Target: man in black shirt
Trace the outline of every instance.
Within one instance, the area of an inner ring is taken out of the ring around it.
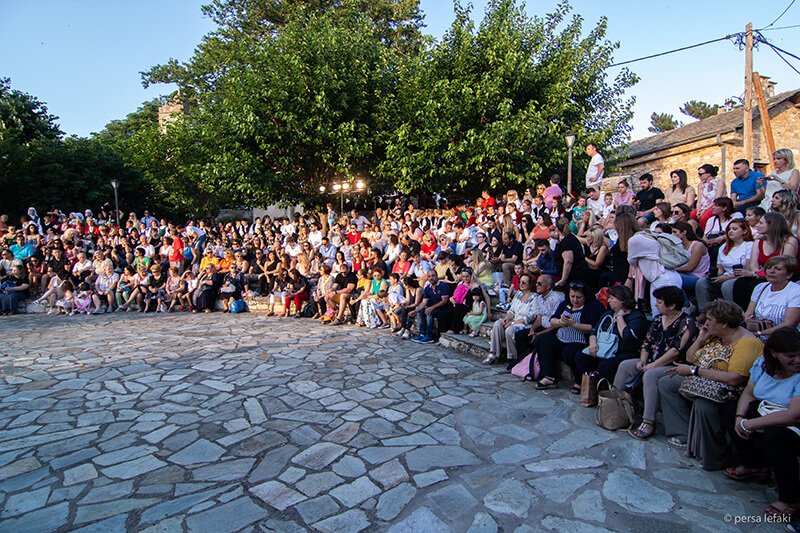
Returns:
[[[499,260],[504,277],[504,283],[509,286],[514,275],[514,265],[522,263],[523,253],[524,249],[522,243],[516,240],[515,234],[511,232],[505,232],[503,236],[503,244]]]
[[[334,309],[338,304],[338,311],[335,320],[331,321],[331,325],[340,325],[344,323],[344,317],[351,294],[356,288],[358,281],[356,276],[351,270],[348,264],[344,263],[341,272],[335,277],[333,290],[330,291],[324,296],[329,309]]]
[[[637,215],[640,226],[644,227],[655,220],[654,210],[657,202],[665,198],[664,193],[659,188],[653,187],[653,175],[646,173],[639,177],[640,186],[640,190],[636,195],[635,203],[637,208]]]

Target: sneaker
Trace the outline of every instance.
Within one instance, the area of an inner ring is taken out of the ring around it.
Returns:
[[[404,332],[403,334],[402,332],[402,338],[405,339],[410,339],[410,334],[408,332]]]
[[[422,335],[419,335],[411,339],[411,341],[414,342],[419,342],[426,336]]]
[[[414,342],[422,344],[431,344],[434,342],[432,338],[426,335],[422,335],[417,337],[411,340]]]

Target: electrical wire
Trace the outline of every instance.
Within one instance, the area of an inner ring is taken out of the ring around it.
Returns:
[[[756,30],[754,31],[773,31],[789,29],[800,28],[800,24],[796,24],[798,25],[794,25],[779,27],[771,28],[773,27],[767,27]]]
[[[800,76],[800,71],[785,58],[781,52],[783,51],[770,43],[763,41],[766,45],[770,47],[776,54],[781,59],[793,70]],[[788,54],[793,57],[798,58],[792,54]],[[788,53],[789,52],[783,52]]]
[[[621,62],[609,65],[609,68],[633,63],[644,60],[658,57],[678,52],[687,50],[730,39],[737,34],[730,35],[727,35],[723,37],[692,45],[671,50],[660,53],[647,56],[631,60]]]
[[[796,1],[797,0],[792,0],[790,3],[778,17],[771,23],[767,26],[764,28],[768,28],[772,26],[785,15],[788,10],[793,6]]]
[[[769,42],[762,38],[760,41],[776,50],[793,58],[800,61],[800,57],[794,54],[782,49],[775,45]]]

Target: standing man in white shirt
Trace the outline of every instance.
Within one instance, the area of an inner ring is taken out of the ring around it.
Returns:
[[[592,142],[586,146],[585,153],[590,156],[591,160],[586,173],[586,187],[601,190],[602,180],[604,176],[604,159]]]

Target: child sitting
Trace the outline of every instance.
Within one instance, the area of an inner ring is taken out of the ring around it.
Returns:
[[[62,298],[57,300],[55,306],[55,314],[63,314],[61,313],[69,314],[70,316],[74,314],[74,303],[75,305],[74,287],[71,281],[65,281],[62,286],[63,296]]]
[[[481,325],[486,322],[487,314],[485,299],[481,288],[474,288],[470,293],[472,300],[472,306],[470,312],[467,313],[464,318],[464,324],[470,330],[469,337],[476,337],[479,333]]]
[[[89,314],[92,301],[92,292],[88,283],[83,281],[78,287],[78,291],[74,294],[74,310],[69,314],[80,313]]]

